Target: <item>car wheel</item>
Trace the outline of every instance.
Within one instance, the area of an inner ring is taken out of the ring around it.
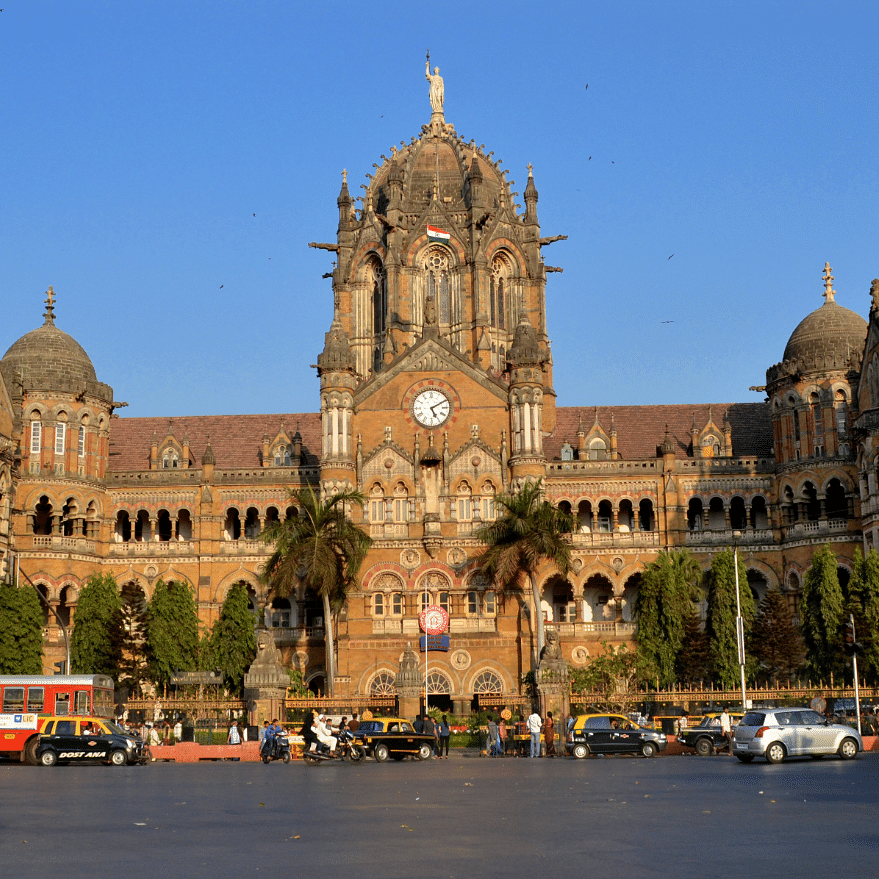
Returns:
[[[641,754],[646,758],[651,758],[655,756],[657,752],[657,746],[652,742],[644,742],[641,747]]]
[[[423,761],[429,759],[432,755],[432,748],[428,743],[424,742],[421,744],[417,755],[419,760]]]
[[[283,762],[283,763],[287,764],[291,762],[291,757],[290,753],[286,752],[285,752],[282,758]]]
[[[38,765],[37,750],[39,743],[39,739],[35,737],[26,743],[24,750],[24,761],[28,764],[33,766]]]
[[[750,763],[754,760],[754,755],[748,754],[736,754],[737,759],[743,763]]]
[[[127,764],[127,758],[125,752],[121,750],[112,750],[110,757],[110,763],[115,766],[122,766]]]
[[[779,763],[783,761],[786,756],[786,748],[780,743],[777,742],[770,744],[765,753],[766,759],[771,763]]]
[[[349,752],[348,757],[349,761],[353,763],[359,763],[364,759],[365,755],[363,748],[357,745],[352,745]]]
[[[714,750],[714,746],[711,740],[705,738],[701,738],[696,741],[695,748],[698,755],[702,757],[710,756]]]
[[[858,746],[856,741],[851,738],[845,738],[841,743],[838,750],[838,754],[841,759],[852,759],[858,754]]]
[[[382,763],[386,762],[389,759],[390,753],[387,745],[383,743],[378,743],[374,749],[374,757],[377,762]]]
[[[56,752],[49,750],[43,752],[39,759],[40,759],[40,763],[44,766],[54,766],[57,762],[57,757]]]
[[[587,757],[589,753],[588,747],[584,744],[577,744],[573,746],[572,752],[573,756],[577,759],[583,759]]]

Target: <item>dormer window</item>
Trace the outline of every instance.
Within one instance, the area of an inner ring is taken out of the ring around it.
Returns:
[[[573,448],[570,444],[566,443],[562,445],[560,454],[562,461],[573,461]]]
[[[607,460],[607,444],[602,438],[596,438],[590,441],[589,446],[588,455],[590,460]]]
[[[291,462],[290,450],[286,445],[282,444],[274,451],[274,460],[275,466],[290,466]]]
[[[179,457],[177,451],[171,448],[169,448],[164,450],[162,458],[162,465],[163,469],[174,469],[179,467]]]

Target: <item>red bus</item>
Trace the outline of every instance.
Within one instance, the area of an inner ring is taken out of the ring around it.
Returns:
[[[78,715],[111,719],[114,713],[114,681],[106,675],[69,675],[25,676],[0,676],[0,757],[18,757],[25,762],[28,745],[35,749],[41,718]]]

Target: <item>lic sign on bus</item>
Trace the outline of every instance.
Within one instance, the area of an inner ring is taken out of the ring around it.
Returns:
[[[38,714],[0,714],[0,730],[35,730],[37,727],[37,722]]]

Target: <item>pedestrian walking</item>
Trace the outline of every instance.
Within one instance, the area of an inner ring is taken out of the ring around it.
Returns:
[[[442,715],[442,719],[437,726],[438,740],[438,759],[448,759],[448,752],[450,736],[450,729],[446,715]]]
[[[530,734],[530,758],[540,757],[541,744],[540,739],[543,722],[541,716],[535,710],[528,718],[526,722],[526,727]]]
[[[241,736],[239,727],[237,721],[233,721],[229,729],[227,739],[227,744],[234,745],[241,745]]]
[[[725,737],[726,737],[730,756],[734,756],[734,738],[732,730],[731,719],[726,707],[724,707],[720,717],[721,730]]]
[[[493,716],[489,714],[487,728],[488,730],[486,752],[487,756],[492,757],[498,756],[498,726]]]
[[[554,741],[555,737],[553,715],[551,711],[548,711],[544,725],[545,756],[554,758],[556,754]]]
[[[506,743],[507,737],[506,722],[502,714],[498,722],[498,736],[500,751],[500,756],[505,756],[506,750]]]

